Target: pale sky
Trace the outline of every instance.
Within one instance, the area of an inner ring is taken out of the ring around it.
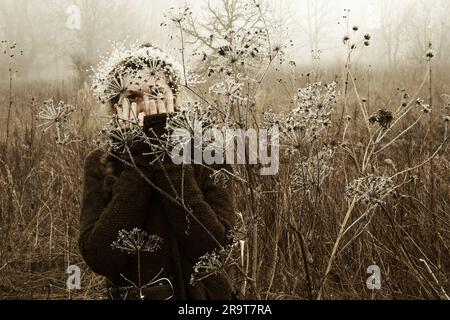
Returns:
[[[380,27],[382,4],[392,3],[396,8],[387,10],[395,23],[402,12],[401,7],[406,4],[411,5],[422,3],[433,9],[437,15],[447,13],[436,4],[438,0],[264,0],[269,2],[270,12],[276,20],[282,21],[289,30],[280,35],[272,35],[275,41],[282,38],[293,41],[295,46],[289,53],[293,60],[311,55],[311,45],[309,37],[307,4],[325,3],[327,7],[325,27],[320,36],[321,58],[330,60],[343,56],[344,47],[341,41],[346,32],[343,24],[338,25],[339,20],[343,22],[344,9],[351,9],[350,25],[358,25],[360,29],[358,37],[361,38],[366,32],[375,35]],[[34,66],[38,71],[48,65],[53,65],[55,69],[62,69],[70,60],[72,55],[83,49],[75,41],[57,42],[61,39],[81,39],[88,43],[92,33],[83,34],[83,21],[79,32],[63,28],[61,24],[67,18],[65,8],[72,4],[81,6],[88,12],[96,7],[96,0],[46,0],[45,5],[31,0],[19,3],[28,5],[25,11],[13,5],[14,0],[0,0],[0,17],[12,19],[5,25],[0,19],[0,37],[5,37],[18,42],[26,49],[30,34],[35,38],[37,45],[33,54],[37,57]],[[90,31],[100,27],[98,34],[101,40],[121,41],[125,38],[143,42],[150,42],[179,55],[179,40],[174,33],[160,26],[164,19],[163,15],[170,7],[182,7],[185,3],[192,8],[194,16],[201,18],[206,0],[127,0],[119,12],[114,10],[116,16],[105,14],[106,19],[90,25]],[[372,50],[384,43],[380,36],[373,36],[370,53],[376,58],[384,54],[383,50]],[[105,54],[105,45],[101,45],[93,38],[95,54]],[[431,36],[418,34],[425,45]],[[220,4],[221,0],[209,0],[213,7]],[[447,19],[430,19],[440,25]],[[421,7],[416,11],[422,14],[428,12]],[[101,1],[105,7],[110,8],[109,1]],[[437,34],[434,40],[442,38],[441,34]],[[113,24],[108,28],[108,17]],[[122,26],[122,14],[126,18]],[[449,0],[439,0],[445,4]],[[24,11],[28,18],[24,20]]]
[[[345,33],[343,26],[336,23],[343,18],[344,9],[351,9],[350,19],[350,23],[360,25],[362,32],[369,32],[380,27],[379,7],[379,3],[384,0],[329,0],[327,4],[329,8],[327,15],[327,35],[322,49],[325,59],[328,53],[329,58],[338,50],[342,49],[342,44],[340,40]],[[289,25],[289,39],[293,40],[296,46],[292,58],[298,58],[294,55],[304,55],[307,51],[304,43],[308,41],[304,29],[306,22],[305,16],[307,13],[306,8],[307,0],[269,0],[276,13],[282,16],[288,11],[293,25]],[[150,10],[159,12],[163,12],[173,6],[182,6],[185,2],[193,9],[194,15],[199,12],[201,8],[204,4],[204,0],[152,0],[148,5]],[[170,50],[170,45],[161,44],[166,50]],[[211,4],[220,3],[220,0],[210,0]],[[409,0],[395,0],[399,3],[404,2]]]
[[[344,9],[350,9],[351,24],[355,24],[361,27],[362,32],[369,32],[380,27],[380,4],[382,0],[329,0],[327,4],[330,7],[327,16],[328,21],[327,26],[328,30],[327,35],[331,42],[335,41],[332,46],[339,47],[339,41],[345,33],[343,26],[338,26],[337,22],[341,19],[344,13]],[[305,14],[306,16],[306,6],[307,0],[269,0],[272,7],[282,15],[287,11],[291,17],[292,25],[288,26],[290,35],[296,43],[298,45],[306,40],[304,33],[301,25],[306,23]],[[198,13],[204,2],[203,0],[153,0],[147,4],[149,9],[162,19],[162,13],[172,6],[181,6],[186,2],[193,10],[194,14]],[[396,0],[396,4],[400,4],[410,0]],[[211,4],[219,3],[221,0],[210,0]],[[331,48],[324,48],[324,51]]]

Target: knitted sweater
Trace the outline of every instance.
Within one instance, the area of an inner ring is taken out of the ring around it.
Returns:
[[[163,167],[149,165],[142,157],[142,145],[133,154],[140,172],[135,168],[126,166],[104,151],[96,150],[87,155],[85,163],[83,194],[81,207],[79,247],[81,253],[87,264],[95,273],[105,276],[109,284],[114,287],[130,286],[130,282],[137,284],[139,279],[137,257],[112,248],[111,244],[116,240],[120,230],[130,231],[137,228],[158,236],[163,239],[160,249],[154,252],[141,254],[140,283],[145,284],[150,282],[163,270],[159,277],[175,277],[176,299],[230,299],[232,294],[232,287],[227,275],[223,273],[211,277],[193,286],[189,282],[195,264],[202,255],[228,244],[227,233],[234,225],[236,218],[233,208],[232,191],[231,186],[223,187],[214,184],[210,177],[212,171],[199,165],[178,166],[171,163],[165,163]],[[157,133],[164,127],[166,117],[160,115],[145,118],[145,130],[154,129]],[[190,216],[178,203],[172,201],[166,194],[175,199],[177,194],[183,194],[184,203],[195,217]],[[143,178],[142,173],[160,189],[155,189]]]

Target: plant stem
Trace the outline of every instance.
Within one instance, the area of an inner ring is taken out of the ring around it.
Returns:
[[[9,62],[9,70],[8,68],[9,74],[9,95],[8,114],[7,118],[6,137],[6,146],[8,146],[9,142],[9,132],[10,126],[11,112],[13,104],[13,95],[12,97],[13,91],[13,83],[12,66],[12,62],[10,57]]]
[[[322,279],[321,284],[319,288],[317,296],[317,300],[321,300],[323,295],[323,290],[335,259],[336,258],[336,254],[343,236],[346,229],[346,226],[350,218],[357,201],[356,195],[352,201],[348,209],[341,226],[338,236],[336,240],[329,259],[326,270]]]

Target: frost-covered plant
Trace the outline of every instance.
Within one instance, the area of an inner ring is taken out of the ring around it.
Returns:
[[[180,105],[178,111],[168,116],[166,127],[166,132],[171,136],[164,135],[163,139],[168,142],[171,147],[188,144],[196,137],[202,137],[205,132],[214,128],[218,128],[218,124],[220,121],[216,110],[210,106],[206,107],[200,103],[196,102],[187,102],[187,103]],[[202,138],[201,140],[202,145],[195,145],[195,148],[199,148],[202,152],[209,142]]]
[[[347,187],[345,195],[348,200],[351,201],[355,198],[357,202],[362,202],[369,205],[384,204],[387,197],[393,193],[394,187],[394,183],[391,178],[387,177],[376,176],[371,174],[371,175],[357,179],[348,186]]]
[[[111,246],[115,249],[118,249],[123,252],[129,254],[133,255],[139,252],[154,252],[160,249],[163,239],[158,236],[154,235],[149,235],[148,233],[137,228],[130,231],[124,230],[119,231],[117,240],[113,242]]]
[[[123,155],[123,154],[127,154],[130,149],[134,145],[139,142],[144,141],[144,134],[141,128],[135,127],[129,129],[125,129],[121,128],[119,119],[117,116],[113,116],[107,124],[101,131],[102,135],[106,136],[106,142],[113,152]]]
[[[265,122],[269,125],[277,125],[280,127],[282,146],[291,150],[298,150],[308,144],[311,144],[318,140],[322,132],[331,126],[331,120],[332,113],[336,104],[336,83],[334,82],[328,85],[318,82],[298,90],[296,98],[296,105],[298,106],[286,115],[278,115],[269,112],[265,114]]]
[[[238,77],[226,76],[220,81],[213,83],[209,89],[209,92],[214,95],[224,98],[231,103],[245,103],[248,98],[244,92],[244,83],[238,74]]]
[[[124,253],[137,256],[138,285],[133,283],[122,275],[125,280],[134,286],[126,289],[139,289],[141,299],[145,298],[141,290],[147,286],[151,286],[159,281],[167,281],[170,285],[170,280],[163,278],[155,281],[159,274],[148,284],[142,287],[141,278],[141,253],[151,253],[161,249],[161,245],[164,239],[156,235],[150,235],[145,231],[135,228],[131,231],[123,230],[119,231],[117,240],[111,244],[112,249],[117,249]]]
[[[57,144],[62,145],[66,145],[74,141],[74,130],[70,121],[70,117],[75,111],[74,107],[62,101],[61,101],[56,105],[52,99],[51,99],[44,102],[42,106],[38,112],[36,119],[42,123],[38,126],[42,131],[42,133],[47,133],[50,129],[54,128],[56,132],[55,140]]]
[[[190,281],[191,285],[194,285],[198,282],[210,277],[218,274],[224,271],[230,264],[232,260],[231,253],[235,246],[234,244],[223,248],[206,254],[199,258],[197,262],[194,266]]]
[[[316,191],[320,190],[327,177],[331,175],[334,169],[332,163],[335,153],[335,149],[324,148],[316,154],[295,164],[295,173],[292,180],[294,187],[298,188],[300,192],[310,194]]]
[[[369,119],[370,124],[373,124],[378,123],[382,128],[387,129],[391,124],[394,118],[394,117],[391,111],[383,109],[380,109],[378,112],[373,114]]]
[[[135,44],[129,47],[117,43],[109,56],[103,58],[95,70],[92,79],[92,89],[99,102],[104,104],[119,99],[120,95],[126,90],[127,86],[132,85],[142,86],[147,82],[149,77],[161,74],[165,76],[168,83],[175,95],[179,92],[179,80],[184,71],[180,64],[167,54],[158,48],[148,45],[139,45]],[[148,93],[153,99],[161,93],[158,91]]]
[[[240,71],[260,68],[262,61],[271,54],[267,45],[269,35],[266,29],[272,27],[264,22],[258,6],[252,0],[245,0],[233,3],[225,2],[216,6],[208,6],[207,13],[203,18],[206,23],[199,24],[189,8],[171,8],[166,15],[167,21],[164,25],[173,25],[181,31],[187,41],[192,42],[194,48],[192,56],[192,62],[196,67],[197,72],[211,76],[219,74],[235,74]],[[281,51],[281,46],[276,46],[273,51],[277,50]]]

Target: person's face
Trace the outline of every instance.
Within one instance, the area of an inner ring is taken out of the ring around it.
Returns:
[[[166,76],[162,73],[158,73],[151,77],[149,70],[143,70],[134,75],[131,79],[127,79],[127,86],[119,99],[119,103],[115,106],[118,116],[123,120],[126,127],[135,122],[142,123],[143,117],[158,114],[173,113],[175,104],[174,95],[167,81]]]

